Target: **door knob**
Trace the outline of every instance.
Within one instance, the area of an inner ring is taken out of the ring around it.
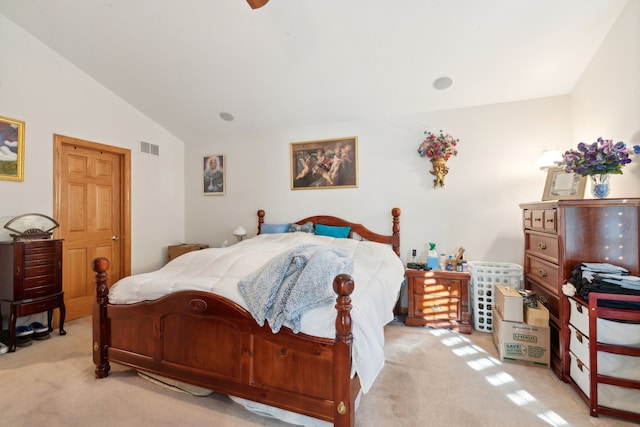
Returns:
[[[115,235],[112,236],[112,241],[116,241],[119,240],[119,237]]]

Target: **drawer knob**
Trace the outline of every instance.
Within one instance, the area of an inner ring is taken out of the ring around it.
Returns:
[[[432,311],[439,312],[444,310],[446,309],[442,306],[437,304],[431,306]]]
[[[541,278],[543,278],[547,277],[547,273],[546,271],[541,269],[538,273]]]
[[[545,250],[547,247],[545,243],[543,242],[539,242],[537,246],[539,250]]]

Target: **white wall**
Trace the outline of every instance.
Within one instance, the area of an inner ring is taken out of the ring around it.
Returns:
[[[339,123],[312,128],[284,130],[276,134],[250,135],[241,140],[215,142],[204,144],[186,144],[186,167],[187,240],[219,244],[226,239],[233,241],[232,230],[240,224],[255,235],[256,210],[265,209],[267,222],[289,222],[314,214],[329,214],[370,225],[378,233],[389,233],[391,229],[390,211],[394,207],[401,207],[402,254],[413,248],[424,251],[428,242],[435,242],[440,251],[453,252],[460,246],[466,248],[466,259],[522,263],[522,230],[519,203],[540,200],[546,176],[534,165],[538,156],[549,143],[570,140],[569,105],[568,96],[544,99],[391,118],[366,122]],[[359,186],[353,189],[290,190],[290,143],[358,135]],[[426,129],[437,131],[442,129],[460,139],[458,156],[449,161],[450,171],[445,180],[445,188],[433,188],[430,162],[416,152]],[[201,196],[200,184],[202,173],[198,167],[204,154],[223,152],[227,157],[227,196]]]
[[[274,134],[249,135],[235,140],[220,140],[186,145],[186,240],[216,244],[233,239],[231,232],[238,224],[255,233],[255,210],[266,209],[268,222],[286,222],[319,213],[333,214],[370,225],[379,233],[390,231],[389,212],[393,206],[401,207],[402,255],[417,247],[423,255],[428,241],[437,243],[439,251],[453,252],[460,246],[466,247],[466,259],[523,263],[520,203],[541,200],[546,175],[535,167],[536,160],[545,148],[558,148],[564,150],[575,147],[580,140],[594,140],[601,135],[633,144],[639,143],[639,84],[640,2],[630,2],[571,95],[513,103],[435,112],[361,122],[335,123],[304,129],[286,129]],[[314,190],[290,190],[289,143],[353,135],[359,137],[359,186],[355,189]],[[450,161],[445,189],[433,189],[429,162],[415,153],[425,131],[442,129],[460,139],[459,155]],[[227,154],[227,195],[220,197],[201,196],[201,157],[209,153]],[[611,197],[639,197],[640,158],[624,169],[624,175],[613,177]],[[585,197],[591,198],[588,187]]]
[[[3,60],[0,69],[0,116],[25,121],[25,158],[23,182],[0,181],[0,226],[16,215],[33,212],[53,215],[53,133],[59,134],[130,149],[132,154],[132,272],[147,271],[163,264],[167,244],[181,242],[184,235],[184,157],[183,143],[116,96],[0,14],[0,56]],[[151,142],[160,146],[160,157],[139,153],[139,141]],[[0,239],[9,239],[8,231],[1,228]]]
[[[623,141],[630,145],[640,144],[640,1],[629,1],[627,5],[598,52],[589,65],[572,94],[572,109],[573,135],[575,141],[593,142],[599,136],[617,141]],[[640,156],[636,156],[629,165],[625,166],[622,175],[613,175],[611,179],[611,191],[609,197],[640,197]]]

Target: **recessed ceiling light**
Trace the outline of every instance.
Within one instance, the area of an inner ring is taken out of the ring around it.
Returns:
[[[234,120],[234,116],[231,114],[227,112],[221,112],[219,115],[219,116],[222,120],[229,121],[229,122]]]
[[[453,84],[453,80],[451,78],[447,77],[441,77],[436,79],[433,83],[433,87],[438,90],[443,90],[448,88]]]

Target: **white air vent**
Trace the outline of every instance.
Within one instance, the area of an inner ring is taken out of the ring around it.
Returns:
[[[152,144],[142,141],[140,143],[140,151],[144,153],[148,153],[154,155],[159,155],[159,146],[155,144]]]

